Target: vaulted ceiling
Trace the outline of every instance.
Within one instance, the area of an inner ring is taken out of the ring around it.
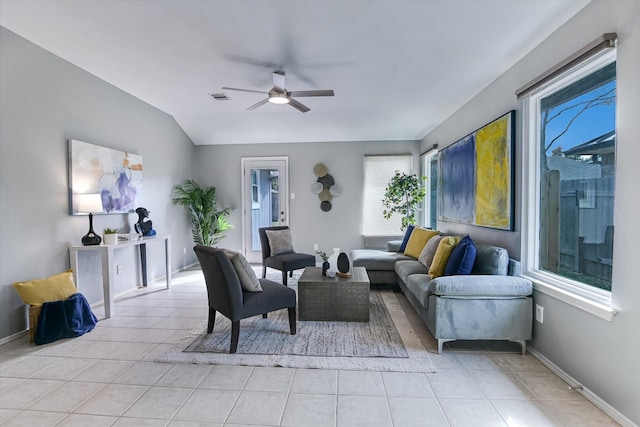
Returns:
[[[218,144],[284,142],[419,140],[584,7],[590,0],[460,0],[384,1],[346,0],[340,1],[208,0],[0,0],[0,25],[174,117],[195,144]],[[285,70],[288,91],[333,89],[336,96],[299,98],[311,110],[304,114],[288,105],[266,104],[250,112],[246,108],[265,98],[265,94],[221,90],[225,86],[268,92],[273,86],[272,71]],[[211,93],[225,93],[231,100],[215,101]]]

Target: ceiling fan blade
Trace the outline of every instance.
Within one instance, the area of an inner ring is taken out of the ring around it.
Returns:
[[[263,105],[267,103],[268,102],[268,98],[262,100],[255,104],[247,108],[247,110],[254,110]]]
[[[264,94],[268,94],[268,92],[252,90],[238,88],[226,87],[222,87],[223,90],[229,90],[247,92]]]
[[[332,90],[312,90],[308,91],[294,91],[290,92],[291,97],[292,96],[299,97],[304,97],[325,96],[334,96],[334,91]]]
[[[299,102],[294,99],[290,98],[290,100],[289,105],[290,105],[303,113],[305,113],[310,110],[308,107],[303,104]]]
[[[284,92],[286,91],[285,86],[285,72],[283,71],[276,71],[274,72],[273,73],[273,80],[274,88],[278,89],[279,91]]]

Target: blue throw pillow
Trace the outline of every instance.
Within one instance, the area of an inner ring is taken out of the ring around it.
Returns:
[[[409,239],[412,232],[414,228],[414,225],[408,225],[406,232],[401,245],[398,251],[399,252],[404,253],[405,250]]]
[[[467,275],[471,273],[474,265],[477,251],[472,239],[467,235],[458,243],[451,253],[446,265],[444,274],[445,276],[458,275]]]

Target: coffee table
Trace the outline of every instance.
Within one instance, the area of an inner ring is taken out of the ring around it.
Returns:
[[[369,303],[370,283],[365,267],[352,267],[350,278],[330,278],[323,276],[321,267],[306,267],[298,282],[298,316],[300,321],[348,321],[369,322]]]

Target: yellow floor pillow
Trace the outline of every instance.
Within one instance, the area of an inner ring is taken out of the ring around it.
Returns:
[[[68,299],[73,294],[78,292],[73,280],[73,271],[70,269],[62,273],[46,278],[14,283],[15,288],[22,299],[27,304],[36,306],[40,306],[45,302],[60,301]]]

